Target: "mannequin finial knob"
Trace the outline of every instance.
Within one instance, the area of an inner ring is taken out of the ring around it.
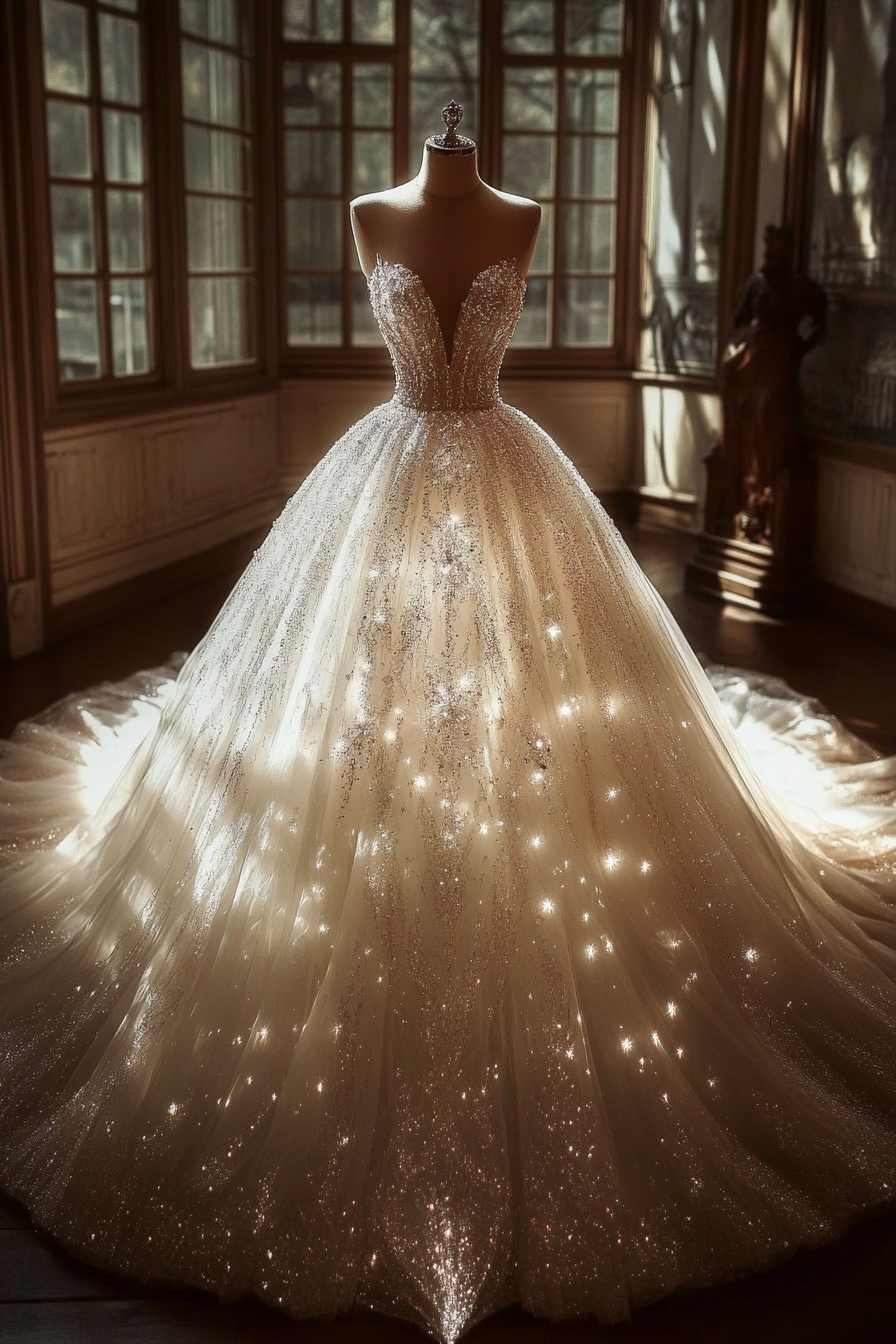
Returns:
[[[459,139],[457,135],[457,128],[464,116],[463,107],[453,99],[443,109],[441,114],[446,127],[446,131],[442,143],[445,148],[453,148],[459,144]]]
[[[475,153],[476,147],[473,140],[457,134],[457,128],[464,115],[464,108],[453,98],[442,110],[441,114],[446,128],[444,134],[429,137],[426,142],[426,150],[437,155],[456,156],[465,156]]]

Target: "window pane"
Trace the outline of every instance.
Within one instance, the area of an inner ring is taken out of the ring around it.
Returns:
[[[204,367],[233,364],[250,361],[253,357],[250,316],[251,308],[251,280],[239,277],[191,278],[189,285],[191,340],[191,359],[193,367]]]
[[[570,69],[566,71],[566,110],[567,130],[616,132],[618,127],[619,74],[612,70]]]
[[[734,0],[717,0],[713,5],[689,7],[666,0],[660,5],[656,81],[650,93],[656,110],[651,125],[650,180],[646,226],[647,259],[642,358],[646,367],[674,373],[717,375],[718,279],[727,133],[728,68]]]
[[[113,369],[115,376],[144,373],[150,369],[146,285],[144,279],[112,280],[110,297]]]
[[[77,177],[90,177],[92,173],[92,160],[89,113],[88,107],[79,104],[49,100],[47,104],[50,174],[54,176]]]
[[[185,128],[186,178],[188,189],[193,190],[240,194],[249,190],[246,157],[246,142],[241,135],[191,125]]]
[[[291,192],[338,193],[341,186],[341,134],[337,131],[286,131],[285,143],[286,159],[286,189]]]
[[[503,39],[504,50],[510,52],[551,52],[554,48],[554,35],[556,0],[504,0]]]
[[[109,267],[112,272],[145,270],[144,225],[144,198],[142,193],[116,190],[106,192],[107,223],[109,242]]]
[[[613,283],[610,279],[570,278],[563,280],[561,294],[562,307],[560,343],[566,346],[580,345],[607,346],[613,342],[613,316],[612,311]]]
[[[353,0],[352,10],[353,14],[352,33],[354,40],[358,42],[385,43],[394,43],[394,0]]]
[[[342,345],[342,307],[341,302],[342,282],[339,276],[299,276],[290,278],[288,288],[288,341],[290,345]]]
[[[224,198],[192,197],[188,197],[188,263],[190,271],[230,271],[247,268],[250,263],[248,244],[249,232],[247,215],[249,209],[243,202]]]
[[[565,143],[564,191],[568,197],[614,197],[616,193],[616,138],[568,137]]]
[[[352,343],[357,346],[382,346],[384,342],[374,317],[370,303],[367,281],[363,276],[353,276],[352,329]]]
[[[290,63],[284,65],[284,115],[287,125],[325,125],[338,126],[341,122],[341,70],[339,65],[334,63],[308,62]]]
[[[828,337],[809,354],[802,367],[803,413],[811,428],[852,439],[860,437],[890,448],[891,462],[896,441],[896,235],[896,170],[894,103],[896,64],[896,5],[893,0],[857,5],[849,0],[828,0],[826,7],[816,136],[809,261],[810,275],[829,290]],[[892,530],[881,520],[877,553],[880,576],[893,574]],[[701,269],[718,268],[718,216],[713,222],[714,247],[702,247]],[[893,489],[880,483],[880,508],[885,510],[883,491]]]
[[[353,136],[353,193],[358,194],[379,191],[393,186],[392,157],[392,135],[388,132],[355,132]]]
[[[226,52],[183,41],[182,68],[184,108],[185,116],[235,127],[242,124],[240,87],[241,67],[240,59]]]
[[[141,100],[141,86],[139,36],[139,26],[135,21],[100,13],[99,20],[99,39],[102,95],[106,100],[137,105]]]
[[[60,374],[63,381],[95,378],[100,376],[101,371],[96,281],[56,281],[56,316]]]
[[[550,281],[546,278],[528,280],[524,309],[513,336],[511,344],[515,346],[543,346],[549,343],[550,291]]]
[[[502,188],[506,191],[527,197],[551,196],[554,189],[554,137],[540,137],[520,135],[507,135],[503,140]]]
[[[622,53],[624,6],[621,0],[566,0],[566,51],[581,55],[618,55]]]
[[[444,133],[445,127],[440,110],[453,99],[460,102],[464,109],[464,118],[459,130],[460,134],[475,137],[475,88],[466,99],[458,98],[459,82],[449,77],[443,81],[411,80],[411,93],[410,161],[412,172],[419,162],[427,137]]]
[[[323,41],[341,41],[343,29],[342,0],[284,0],[284,39],[291,41],[318,40]]]
[[[51,193],[54,256],[54,268],[57,272],[92,271],[96,268],[94,224],[93,193],[90,188],[52,186]]]
[[[287,204],[287,265],[290,270],[339,270],[342,263],[341,230],[341,203],[337,201],[289,200]]]
[[[447,5],[444,0],[413,0],[411,7],[411,104],[410,155],[412,166],[418,163],[426,137],[443,131],[440,111],[453,97],[464,106],[463,132],[475,138],[478,83],[479,0],[453,0]]]
[[[121,10],[133,13],[137,13],[139,8],[139,0],[102,0],[107,7]]]
[[[563,267],[565,271],[605,272],[613,269],[615,214],[615,206],[602,204],[571,204],[563,206]]]
[[[210,40],[232,45],[237,45],[239,38],[238,7],[237,0],[180,0],[180,20],[182,30],[204,37]]]
[[[380,64],[356,64],[354,68],[353,91],[353,119],[355,124],[368,126],[389,127],[392,121],[392,66]]]
[[[56,0],[42,0],[42,21],[45,85],[48,90],[84,96],[90,92],[89,64],[87,46],[87,15],[83,6]]]
[[[556,77],[554,69],[544,68],[510,68],[504,70],[504,127],[508,130],[554,130],[556,123]]]
[[[103,128],[106,178],[112,182],[140,182],[144,181],[142,138],[142,118],[139,114],[122,112],[106,109],[103,114]]]

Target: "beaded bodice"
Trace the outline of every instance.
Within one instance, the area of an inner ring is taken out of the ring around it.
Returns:
[[[498,379],[503,356],[522,310],[525,286],[514,260],[504,260],[487,267],[475,277],[459,311],[450,362],[434,306],[419,276],[406,266],[378,258],[369,280],[372,307],[392,358],[396,376],[395,400],[419,411],[451,410],[465,411],[490,409],[499,403]]]

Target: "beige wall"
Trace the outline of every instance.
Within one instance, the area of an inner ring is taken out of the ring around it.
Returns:
[[[375,407],[391,399],[394,380],[332,379],[331,378],[294,380],[282,383],[279,395],[279,467],[281,492],[287,496],[295,491],[310,471],[339,437],[355,422]]]
[[[235,401],[48,433],[45,442],[52,605],[57,606],[213,547],[272,519],[278,507],[277,393]]]
[[[637,455],[640,468],[639,484],[642,493],[656,499],[668,499],[685,502],[702,502],[705,485],[704,457],[709,453],[719,429],[721,414],[719,398],[714,394],[648,385],[638,387],[640,415],[639,419]]]
[[[591,488],[597,492],[625,488],[631,484],[634,465],[634,388],[629,381],[611,382],[591,380],[524,380],[507,377],[502,382],[502,394],[505,400],[541,425],[569,457]]]
[[[369,410],[391,397],[392,381],[318,379],[286,382],[278,392],[204,407],[49,433],[45,439],[52,598],[55,607],[201,552],[269,522],[339,435]],[[503,398],[545,427],[596,491],[637,488],[652,498],[694,499],[702,493],[704,458],[719,420],[715,396],[623,382],[506,379],[502,387]],[[834,585],[896,607],[896,474],[840,458],[822,457],[819,464],[817,571]]]
[[[818,458],[818,500],[816,546],[816,568],[821,578],[837,586],[891,607],[896,607],[896,473],[836,457],[824,456]]]
[[[201,552],[270,521],[327,450],[352,423],[392,395],[392,381],[318,379],[287,381],[279,392],[198,408],[48,432],[45,443],[52,605],[56,607]],[[504,398],[545,426],[595,490],[625,488],[631,481],[634,413],[633,390],[628,383],[571,382],[506,380]]]
[[[593,381],[521,380],[507,377],[502,381],[503,400],[525,412],[549,432],[595,490],[627,487],[631,480],[633,460],[633,390],[629,382],[610,383]],[[284,493],[292,493],[337,438],[356,420],[392,396],[392,380],[377,381],[320,379],[285,382],[280,391],[280,473]]]

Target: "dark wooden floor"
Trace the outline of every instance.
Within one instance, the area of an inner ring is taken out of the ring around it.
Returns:
[[[604,1329],[587,1322],[553,1326],[512,1311],[479,1325],[469,1338],[487,1344],[726,1344],[896,1344],[896,1211],[862,1222],[835,1246],[798,1254],[774,1272],[698,1294],[668,1300],[642,1312],[630,1324]],[[199,1293],[158,1290],[82,1267],[30,1226],[23,1211],[0,1195],[0,1341],[4,1344],[269,1344],[409,1344],[424,1337],[410,1327],[371,1315],[354,1315],[329,1323],[296,1325],[257,1305],[221,1306]],[[649,576],[666,599],[692,645],[715,660],[781,675],[801,691],[818,696],[856,731],[886,753],[896,752],[896,650],[857,630],[810,617],[780,623],[688,597],[682,587],[683,564],[693,543],[685,536],[627,529],[627,539]],[[0,735],[65,693],[163,662],[174,649],[190,649],[204,631],[236,577],[228,574],[14,664],[0,664]]]

